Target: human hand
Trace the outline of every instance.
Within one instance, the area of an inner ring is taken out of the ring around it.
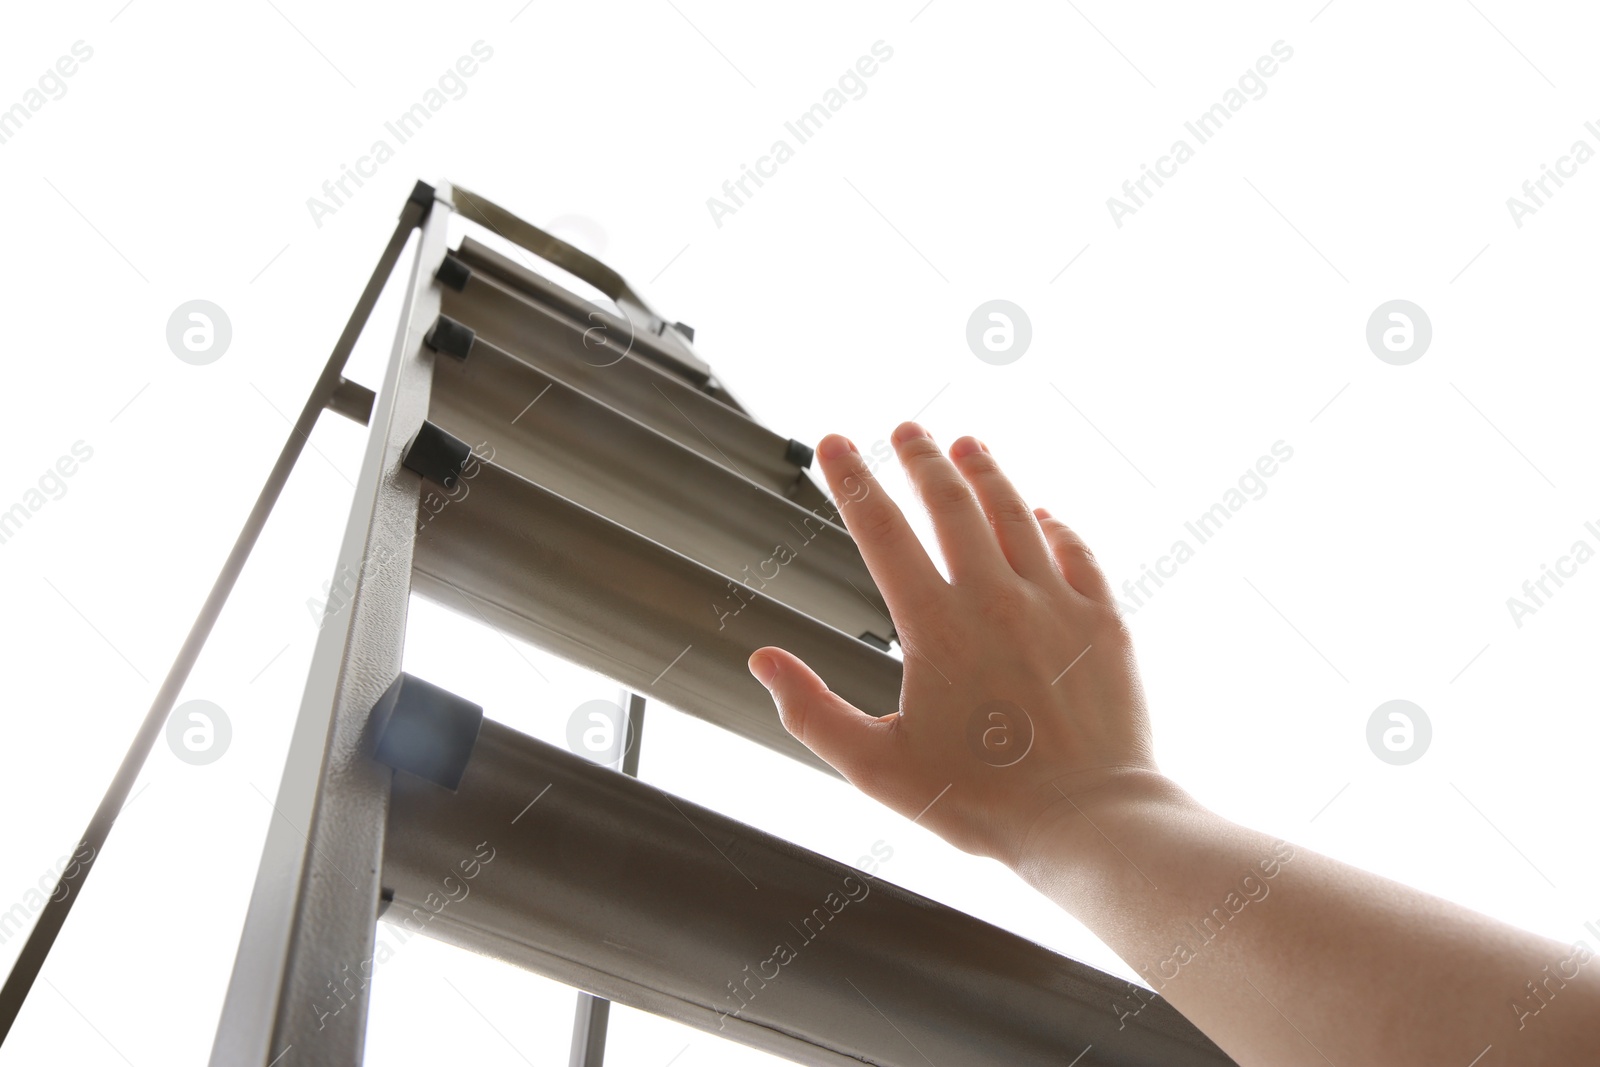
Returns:
[[[964,851],[993,857],[1014,866],[1022,859],[1030,831],[1054,807],[1090,803],[1086,795],[1114,781],[1157,776],[1144,700],[1131,646],[1105,578],[1081,538],[1042,509],[1031,512],[985,446],[970,436],[955,441],[947,458],[922,427],[908,421],[890,439],[933,524],[951,578],[941,576],[901,512],[848,439],[833,434],[820,441],[817,456],[850,531],[890,610],[905,658],[900,711],[877,719],[836,696],[799,658],[772,646],[751,655],[750,671],[770,689],[786,729],[863,792],[932,829]]]

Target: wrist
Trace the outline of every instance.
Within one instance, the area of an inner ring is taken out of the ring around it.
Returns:
[[[1021,839],[1021,847],[1008,865],[1028,883],[1054,897],[1069,887],[1092,892],[1129,880],[1147,883],[1132,855],[1164,831],[1164,827],[1200,809],[1196,801],[1158,770],[1142,767],[1113,768],[1089,784],[1074,788],[1063,780],[1044,785],[1053,795],[1032,819]]]

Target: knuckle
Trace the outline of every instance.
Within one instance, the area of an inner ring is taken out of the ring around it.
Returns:
[[[892,545],[898,541],[901,530],[897,515],[888,508],[877,506],[858,508],[849,514],[849,525],[852,532],[858,539],[881,545]]]
[[[1033,522],[1033,515],[1026,503],[1019,498],[1008,494],[993,501],[989,509],[990,516],[996,523],[1028,525]]]
[[[1114,603],[1107,603],[1099,606],[1094,622],[1097,631],[1105,636],[1101,639],[1122,648],[1132,647],[1132,634],[1125,619]]]
[[[929,508],[940,510],[956,507],[972,501],[971,492],[965,484],[957,479],[930,479],[922,488],[922,497]]]
[[[1052,531],[1052,541],[1059,550],[1066,552],[1084,562],[1093,564],[1097,561],[1093,552],[1085,542],[1073,532],[1063,526],[1058,529]]]

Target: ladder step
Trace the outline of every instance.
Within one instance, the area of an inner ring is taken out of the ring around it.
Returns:
[[[473,329],[479,338],[636,419],[677,442],[808,509],[827,505],[827,497],[804,473],[790,441],[673,375],[628,352],[630,337],[596,327],[586,330],[553,308],[515,292],[480,272],[474,272],[459,291],[443,287],[443,314]]]
[[[469,464],[451,491],[429,486],[423,497],[413,563],[414,591],[617,681],[632,690],[660,700],[804,762],[833,772],[782,729],[767,691],[747,672],[747,656],[761,645],[780,645],[809,662],[841,696],[874,715],[897,711],[902,665],[887,653],[760,592],[733,582],[706,566],[490,461]]]
[[[854,543],[832,507],[809,511],[617,410],[519,360],[489,342],[477,340],[467,360],[436,359],[429,420],[473,446],[491,445],[494,463],[703,564],[727,578],[762,588],[780,601],[853,636],[870,633],[884,640],[893,636],[888,611]]]
[[[487,275],[503,285],[559,312],[581,329],[588,329],[602,322],[613,337],[634,336],[633,353],[685,378],[696,385],[703,386],[710,380],[709,368],[689,351],[681,334],[669,327],[658,334],[642,323],[630,324],[631,320],[593,303],[540,274],[521,265],[468,236],[464,236],[454,257],[463,265]]]
[[[394,774],[381,872],[386,922],[534,971],[593,993],[802,1063],[899,1067],[1063,1067],[1094,1046],[1084,1063],[1130,1067],[1225,1067],[1233,1062],[1163,1000],[1004,930],[490,721],[485,721],[457,792],[401,771]]]

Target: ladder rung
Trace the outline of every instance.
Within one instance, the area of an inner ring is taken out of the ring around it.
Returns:
[[[808,508],[823,506],[827,499],[790,457],[790,441],[673,375],[627,353],[628,338],[585,330],[551,308],[516,292],[475,271],[460,292],[447,288],[443,292],[443,314],[472,328],[479,338],[623,412],[711,460]]]
[[[832,507],[811,512],[516,358],[487,341],[478,340],[467,360],[436,359],[429,419],[470,445],[491,444],[495,463],[735,580],[763,586],[773,597],[855,637],[869,632],[885,640],[893,635],[887,609],[855,545]]]
[[[562,286],[500,254],[469,236],[463,236],[456,256],[471,269],[485,273],[506,287],[553,308],[584,330],[604,321],[612,335],[620,337],[633,333],[635,353],[685,377],[698,385],[704,385],[710,378],[709,369],[690,352],[679,335],[670,328],[657,336],[642,324],[631,330],[627,319],[589,301]]]
[[[1062,1067],[1093,1045],[1092,1063],[1128,1067],[1224,1067],[1232,1062],[1164,1001],[1118,980],[994,926],[495,723],[485,721],[457,793],[399,771],[394,774],[382,869],[388,923],[495,957],[607,998],[808,1064],[965,1067]]]
[[[762,645],[778,645],[805,659],[842,697],[877,716],[897,711],[902,665],[890,655],[759,592],[731,582],[713,570],[492,462],[480,461],[461,475],[453,492],[430,488],[424,495],[414,556],[413,588],[417,592],[611,678],[630,689],[702,717],[750,739],[818,767],[829,769],[781,727],[767,691],[747,672],[747,655]]]

